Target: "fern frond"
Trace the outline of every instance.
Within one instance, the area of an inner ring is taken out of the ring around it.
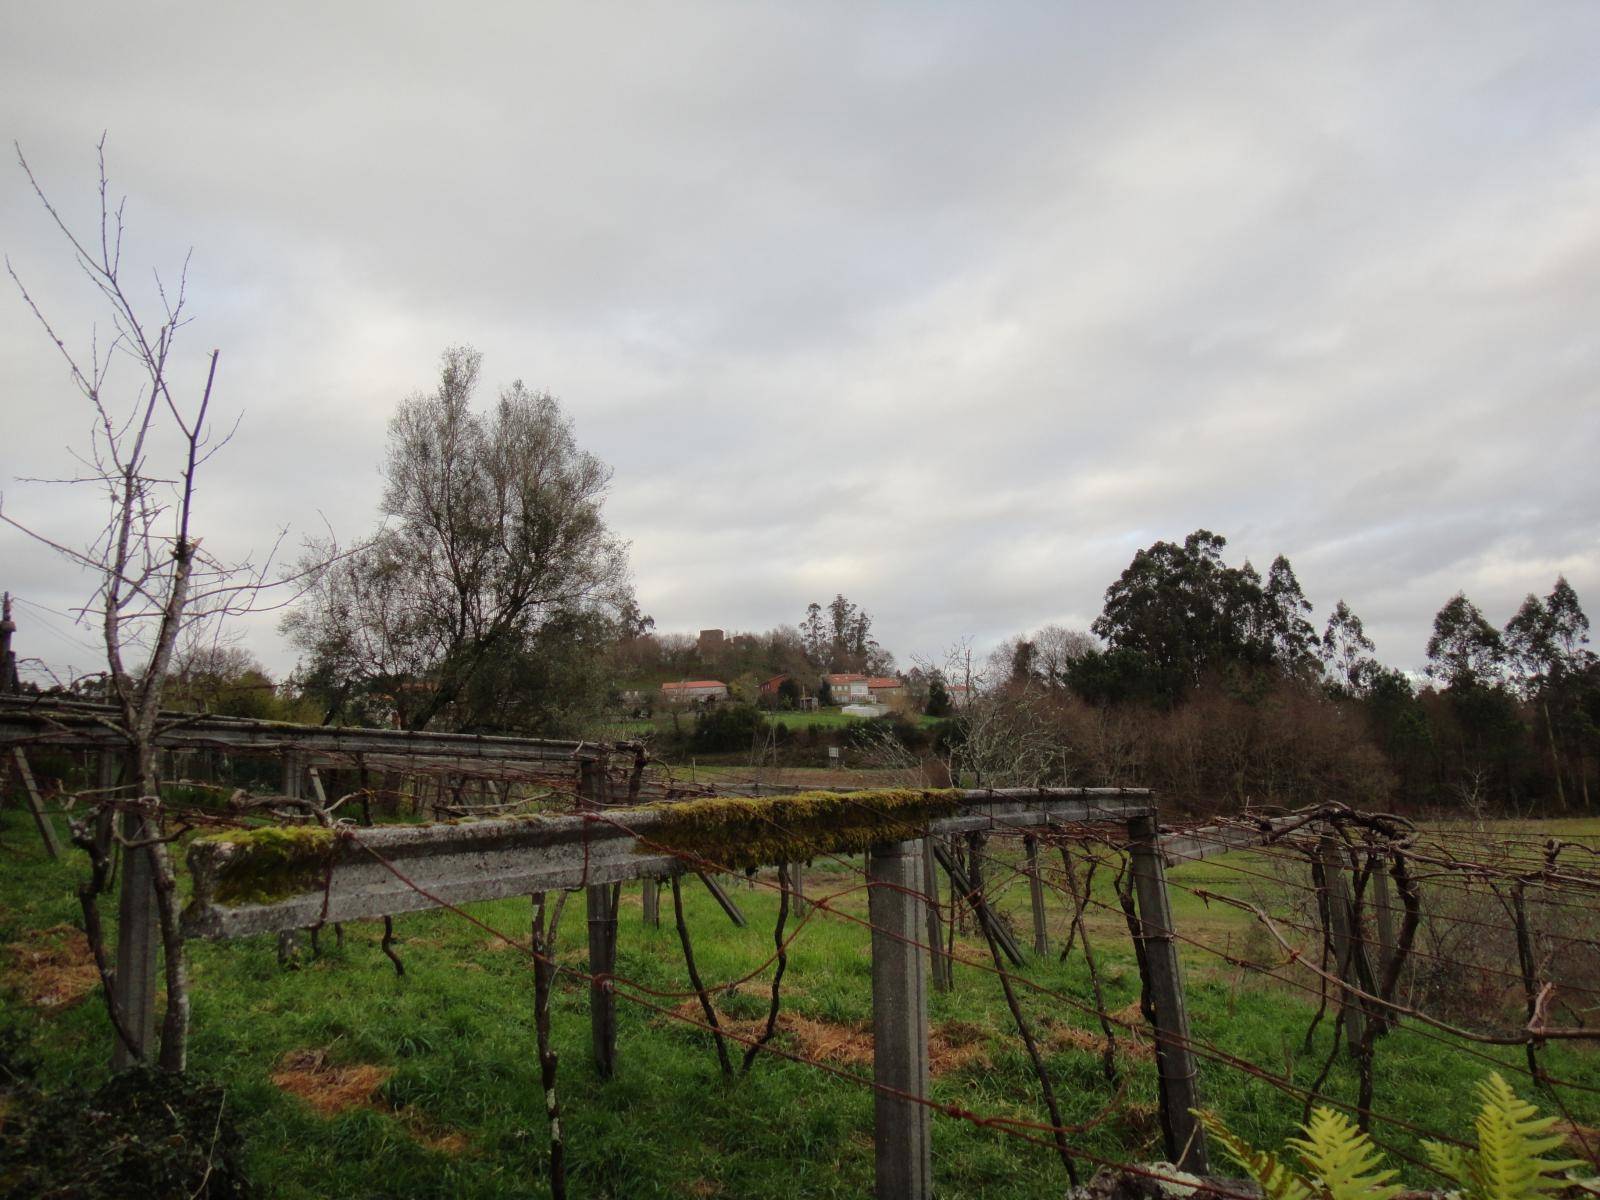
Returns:
[[[1478,1145],[1475,1154],[1462,1155],[1470,1180],[1469,1188],[1474,1200],[1537,1200],[1565,1185],[1560,1173],[1581,1164],[1576,1160],[1558,1160],[1541,1157],[1563,1143],[1561,1135],[1549,1133],[1557,1118],[1539,1116],[1536,1107],[1518,1097],[1499,1073],[1492,1073],[1477,1086],[1482,1106],[1475,1122]]]
[[[1460,1147],[1425,1139],[1422,1144],[1433,1166],[1465,1192],[1471,1192],[1473,1186],[1471,1170],[1470,1155]]]
[[[1255,1149],[1247,1142],[1230,1131],[1216,1114],[1197,1110],[1196,1115],[1223,1149],[1262,1190],[1265,1200],[1310,1200],[1314,1190],[1284,1162],[1269,1151]]]
[[[1326,1107],[1317,1107],[1305,1128],[1305,1138],[1290,1138],[1287,1144],[1297,1151],[1313,1179],[1321,1185],[1329,1200],[1391,1200],[1403,1189],[1392,1181],[1397,1175],[1396,1169],[1383,1169],[1383,1157],[1365,1134],[1343,1114]]]

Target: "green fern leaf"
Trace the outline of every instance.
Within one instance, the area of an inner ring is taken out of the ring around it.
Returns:
[[[1561,1135],[1549,1133],[1557,1118],[1539,1116],[1535,1106],[1519,1098],[1499,1073],[1492,1073],[1477,1086],[1482,1106],[1475,1122],[1478,1144],[1476,1153],[1462,1156],[1469,1178],[1468,1190],[1474,1200],[1537,1200],[1565,1185],[1560,1173],[1581,1164],[1576,1160],[1558,1160],[1541,1157],[1563,1143]]]
[[[1326,1107],[1317,1107],[1305,1129],[1305,1138],[1290,1138],[1287,1144],[1297,1151],[1313,1179],[1320,1184],[1329,1200],[1391,1200],[1403,1189],[1391,1181],[1398,1175],[1395,1169],[1383,1169],[1383,1157],[1365,1134],[1344,1115]]]
[[[1473,1187],[1469,1154],[1459,1147],[1425,1139],[1423,1145],[1433,1166],[1465,1192],[1471,1192]]]
[[[1196,1115],[1223,1149],[1262,1190],[1265,1200],[1311,1200],[1312,1187],[1280,1159],[1269,1151],[1257,1150],[1229,1130],[1215,1113],[1196,1111]]]

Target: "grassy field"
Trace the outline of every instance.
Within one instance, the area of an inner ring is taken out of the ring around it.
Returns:
[[[272,938],[193,946],[193,1069],[224,1084],[249,1142],[250,1166],[266,1197],[537,1197],[549,1194],[542,1180],[547,1132],[533,1043],[531,972],[526,954],[449,913],[433,912],[397,921],[407,973],[399,979],[379,950],[376,926],[350,925],[344,946],[290,971],[277,965]],[[860,1197],[870,1191],[872,1096],[866,1087],[767,1056],[745,1078],[722,1079],[707,1034],[621,999],[618,1078],[602,1084],[590,1064],[585,985],[562,981],[553,1011],[574,1196]],[[103,1077],[109,1035],[75,940],[74,866],[48,862],[28,821],[11,805],[0,816],[0,936],[6,955],[0,1026],[20,1032],[44,1063],[46,1084],[93,1083]],[[1054,954],[1031,963],[1027,974],[1043,989],[1023,1001],[1044,1042],[1069,1123],[1103,1119],[1073,1142],[1088,1153],[1118,1160],[1160,1157],[1152,1063],[1141,1046],[1125,1057],[1129,1083],[1119,1102],[1100,1074],[1096,1025],[1082,1009],[1090,994],[1081,954],[1059,963]],[[794,944],[784,990],[786,1048],[871,1077],[863,1031],[871,1011],[867,931],[845,918],[866,912],[858,870],[819,863],[806,876],[809,895],[828,895],[836,916],[817,911]],[[1045,1119],[1034,1082],[992,974],[958,965],[954,990],[932,996],[936,1097],[974,1112]],[[1329,1046],[1326,1021],[1310,1053],[1301,1044],[1311,1002],[1257,972],[1184,948],[1194,1035],[1266,1069],[1309,1084]],[[1443,1131],[1468,1128],[1472,1084],[1495,1062],[1518,1064],[1519,1047],[1447,1054],[1430,1038],[1403,1030],[1380,1045],[1377,1108]],[[1065,1180],[1053,1153],[955,1119],[935,1118],[934,1165],[942,1196],[998,1198],[1060,1196]],[[683,892],[701,971],[708,983],[742,977],[770,953],[775,897],[768,887],[733,887],[751,927],[736,931],[694,880]],[[618,974],[668,996],[651,1002],[675,1008],[688,988],[668,902],[663,929],[644,927],[636,888],[624,891]],[[1293,1130],[1299,1104],[1248,1074],[1206,1065],[1204,1095],[1245,1136],[1275,1144]],[[1132,1013],[1138,982],[1121,917],[1092,908],[1090,922],[1113,1009]],[[1248,953],[1249,928],[1238,912],[1202,902],[1179,886],[1173,896],[1180,932],[1237,955]],[[1600,1054],[1552,1044],[1546,1062],[1557,1075],[1600,1089]],[[473,906],[479,919],[525,945],[529,905],[511,900]],[[1175,870],[1175,884],[1239,890],[1243,877],[1216,861]],[[719,1000],[728,1016],[754,1019],[765,1011],[765,978]],[[582,965],[582,897],[569,903],[560,938],[563,959]],[[999,902],[1024,929],[1026,889],[1012,885]],[[1354,1077],[1341,1060],[1326,1085],[1335,1096],[1354,1097]],[[1595,1095],[1577,1095],[1572,1112],[1581,1122],[1600,1123]],[[292,1090],[351,1103],[325,1115]],[[957,952],[984,961],[987,952],[968,934]],[[1386,1141],[1415,1154],[1411,1134],[1384,1135]],[[1056,945],[1067,913],[1052,904]]]

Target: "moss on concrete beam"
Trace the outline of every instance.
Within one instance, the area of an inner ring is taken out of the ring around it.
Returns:
[[[875,789],[848,793],[816,791],[773,797],[718,797],[648,806],[657,819],[641,837],[639,853],[669,852],[729,868],[752,868],[776,862],[805,862],[823,854],[862,852],[875,843],[924,837],[931,823],[961,811],[963,792],[949,789]]]
[[[210,897],[211,902],[228,907],[269,904],[323,887],[335,855],[335,833],[320,826],[270,826],[215,834],[196,840],[226,846],[226,853],[213,860]]]

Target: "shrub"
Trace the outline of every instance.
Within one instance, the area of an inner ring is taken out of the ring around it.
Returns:
[[[767,740],[772,728],[771,724],[756,707],[745,704],[721,704],[710,708],[700,714],[690,739],[690,749],[698,753],[720,753],[746,750]]]

